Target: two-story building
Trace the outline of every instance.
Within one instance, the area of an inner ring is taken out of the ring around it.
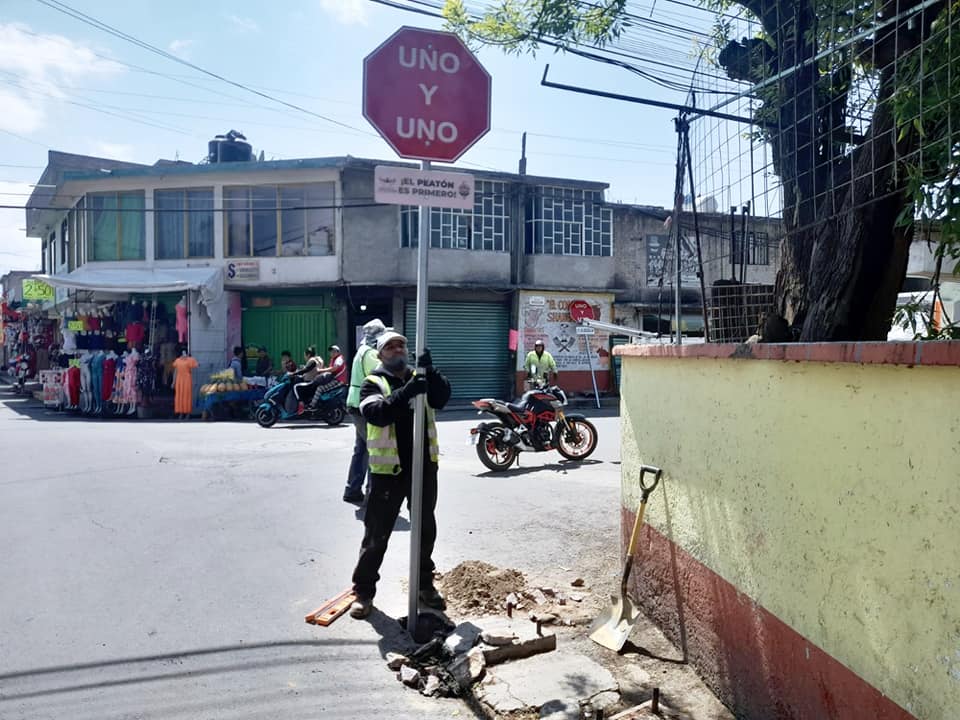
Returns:
[[[56,313],[67,327],[69,319],[113,303],[143,303],[143,322],[171,335],[178,301],[189,305],[189,329],[183,340],[200,363],[200,378],[226,366],[233,345],[264,345],[275,359],[287,348],[299,360],[306,345],[316,345],[321,354],[334,341],[348,354],[355,348],[357,328],[374,316],[412,335],[415,322],[416,264],[419,219],[417,208],[377,204],[373,197],[374,166],[392,163],[346,157],[258,161],[234,147],[226,153],[211,148],[210,161],[202,164],[163,161],[147,166],[50,151],[49,162],[26,208],[28,236],[42,238],[45,276],[57,289]],[[431,209],[430,295],[428,341],[436,361],[452,379],[457,399],[508,394],[535,339],[543,337],[559,364],[566,388],[589,391],[594,370],[601,390],[610,385],[606,334],[587,339],[576,335],[566,307],[576,298],[588,301],[601,319],[612,320],[613,293],[616,289],[612,211],[604,202],[605,183],[471,170],[476,180],[474,211]],[[149,309],[160,305],[159,319]]]

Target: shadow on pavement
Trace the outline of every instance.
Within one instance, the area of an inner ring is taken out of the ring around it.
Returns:
[[[102,690],[107,688],[255,670],[311,662],[320,663],[323,653],[294,654],[297,649],[311,651],[329,646],[370,645],[375,641],[363,640],[327,639],[312,640],[266,642],[190,650],[181,652],[31,669],[0,674],[0,682],[5,686],[0,702],[29,699],[65,693]],[[172,666],[188,666],[173,672],[161,672]],[[193,661],[206,660],[208,665],[198,667]],[[267,657],[276,648],[285,651]],[[217,656],[224,656],[225,662],[216,662]],[[16,688],[19,684],[26,685],[21,691]],[[111,677],[101,677],[113,670]],[[257,654],[265,655],[258,659]]]
[[[528,467],[512,467],[511,469],[503,471],[487,471],[475,474],[474,477],[485,478],[508,477],[520,476],[545,470],[551,470],[564,473],[584,467],[588,467],[596,465],[603,464],[604,461],[592,459],[581,460],[583,461],[563,460],[557,462],[544,464],[532,465]]]

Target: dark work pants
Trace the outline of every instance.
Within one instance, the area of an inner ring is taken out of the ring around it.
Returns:
[[[374,597],[380,569],[389,540],[402,505],[411,493],[411,480],[409,471],[396,476],[377,474],[371,474],[371,487],[364,520],[365,529],[358,562],[353,574],[354,592],[361,598],[370,599]],[[436,538],[437,467],[435,463],[425,462],[424,467],[421,545],[420,550],[420,589],[432,587],[434,566],[432,554]]]
[[[363,492],[364,479],[367,479],[368,491],[370,483],[370,475],[368,465],[368,452],[366,440],[367,426],[366,421],[357,409],[351,407],[349,411],[354,423],[356,436],[353,454],[348,472],[348,478],[344,493],[346,495],[357,495]]]

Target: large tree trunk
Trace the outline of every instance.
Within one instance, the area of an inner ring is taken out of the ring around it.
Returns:
[[[895,87],[894,60],[920,44],[938,10],[932,7],[921,29],[889,25],[874,38],[870,58],[882,69],[876,107],[867,137],[853,137],[843,123],[852,66],[829,66],[813,60],[818,56],[816,11],[814,1],[741,0],[741,4],[760,18],[770,44],[757,39],[729,43],[718,58],[730,77],[758,82],[782,72],[775,93],[767,86],[765,108],[776,108],[777,126],[766,128],[776,172],[782,180],[784,236],[773,304],[759,331],[766,342],[864,340],[886,340],[908,257],[910,233],[896,224],[906,203],[905,176],[899,160],[916,148],[919,138],[912,132],[898,139],[891,104]],[[850,143],[857,145],[850,159]]]
[[[836,189],[835,200],[831,196],[820,204],[822,221],[788,233],[784,240],[782,258],[775,289],[775,313],[779,318],[768,318],[763,339],[770,341],[797,339],[801,341],[885,340],[889,330],[899,288],[906,270],[910,236],[895,224],[906,200],[904,192],[905,174],[897,168],[898,151],[890,101],[894,81],[891,73],[881,81],[880,98],[868,138],[855,152],[850,182]],[[784,325],[789,329],[787,338],[783,336]]]

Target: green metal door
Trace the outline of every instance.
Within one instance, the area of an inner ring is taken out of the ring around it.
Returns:
[[[470,400],[486,397],[505,397],[509,394],[510,380],[510,361],[508,348],[509,306],[505,304],[484,302],[430,302],[428,306],[427,345],[430,349],[434,362],[451,382],[452,398],[458,400]],[[415,346],[416,303],[408,300],[405,309],[404,327],[411,347]]]
[[[326,348],[334,342],[335,328],[335,310],[317,306],[280,306],[263,308],[255,307],[244,308],[242,316],[242,338],[245,346],[262,345],[266,347],[276,369],[279,369],[280,353],[288,349],[297,363],[303,365],[303,352],[307,346],[314,345],[326,362]]]

